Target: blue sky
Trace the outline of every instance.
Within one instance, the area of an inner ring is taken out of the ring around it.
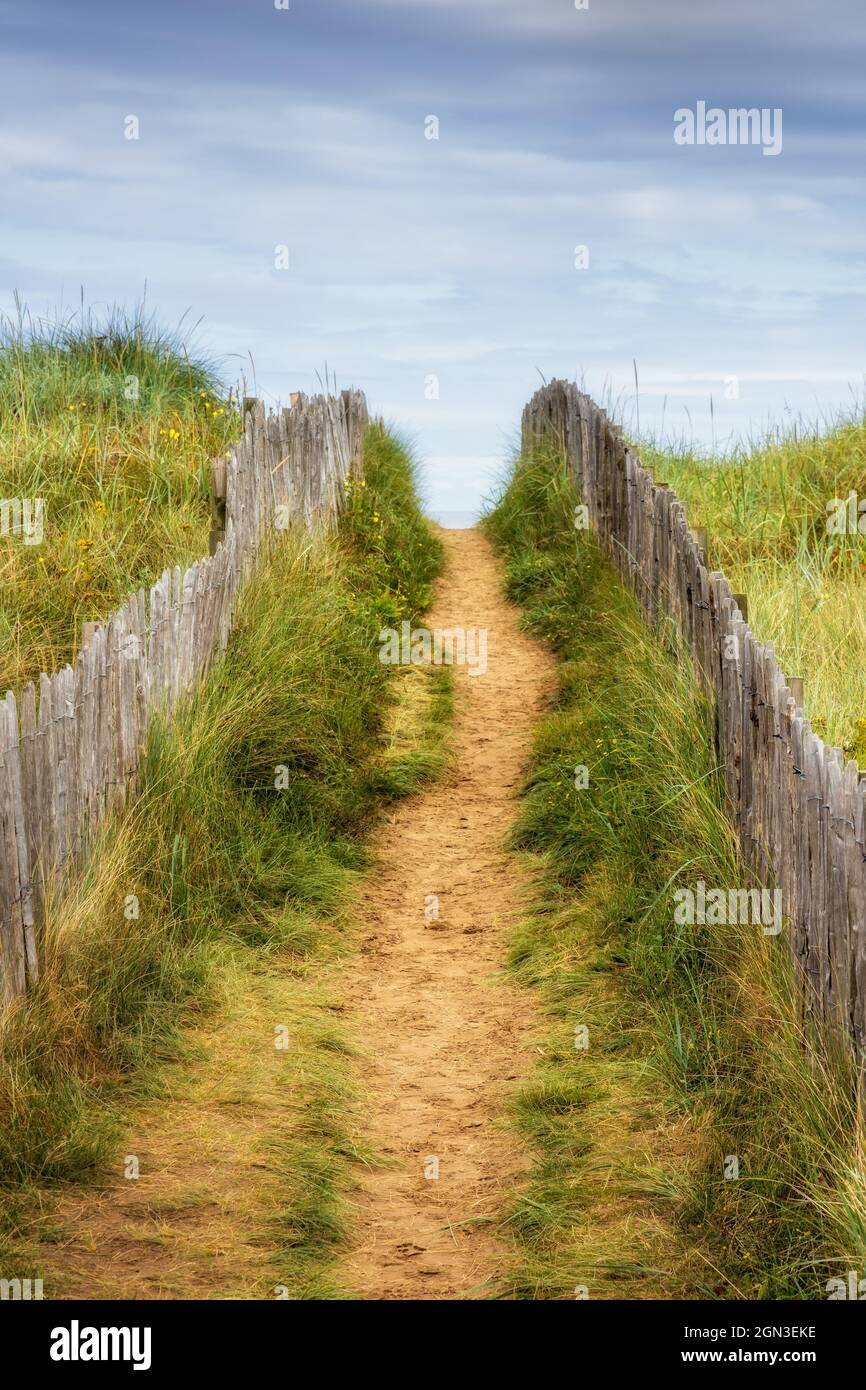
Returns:
[[[313,388],[325,364],[416,442],[432,512],[470,515],[490,489],[516,436],[520,410],[543,376],[577,376],[597,399],[608,397],[634,423],[633,359],[638,363],[640,427],[708,442],[853,407],[862,397],[866,281],[863,159],[866,130],[866,8],[857,0],[676,0],[590,0],[586,11],[564,0],[294,0],[282,11],[270,0],[41,1],[38,5],[0,0],[3,64],[0,134],[4,234],[0,254],[3,308],[17,289],[35,312],[77,302],[137,301],[146,281],[149,304],[172,323],[188,308],[232,380],[243,368],[265,398]],[[673,140],[674,112],[702,100],[715,107],[782,108],[784,148],[776,158],[753,146],[679,146]],[[275,268],[275,246],[288,246],[289,269]],[[128,115],[138,116],[139,139],[123,138]],[[589,268],[574,268],[577,245],[588,247]],[[424,138],[429,116],[439,119],[439,139]]]

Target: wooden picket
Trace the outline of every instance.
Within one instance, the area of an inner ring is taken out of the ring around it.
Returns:
[[[744,862],[763,886],[779,888],[791,951],[810,987],[803,992],[806,1013],[841,1035],[859,1061],[866,1045],[866,779],[839,749],[824,746],[802,711],[802,679],[786,677],[776,661],[772,644],[757,641],[723,573],[707,571],[705,537],[689,530],[683,504],[663,481],[656,481],[607,415],[573,384],[556,380],[538,391],[523,410],[522,433],[526,448],[546,439],[561,447],[601,545],[635,593],[646,622],[655,629],[663,619],[673,622],[689,650],[701,685],[713,701],[715,730],[729,811],[739,836]]]
[[[344,391],[338,396],[293,396],[292,408],[266,415],[259,401],[249,402],[242,441],[213,468],[215,495],[210,554],[184,571],[165,571],[147,594],[140,590],[101,625],[90,624],[75,663],[27,685],[18,701],[11,691],[0,705],[0,1001],[18,997],[38,978],[40,937],[47,891],[60,877],[80,866],[96,825],[135,792],[141,755],[153,711],[173,707],[226,648],[242,584],[263,557],[274,535],[295,520],[309,526],[329,523],[341,505],[348,473],[360,474],[367,409],[363,393]]]

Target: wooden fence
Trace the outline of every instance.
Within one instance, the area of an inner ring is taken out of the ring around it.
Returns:
[[[760,884],[779,889],[791,950],[810,986],[802,991],[806,1014],[841,1032],[859,1062],[866,1046],[866,780],[838,748],[827,747],[810,726],[802,711],[802,681],[786,678],[776,661],[772,644],[757,641],[723,573],[707,571],[704,539],[688,527],[684,506],[667,484],[656,482],[607,415],[571,383],[556,380],[538,391],[523,411],[522,432],[525,447],[547,436],[561,444],[595,532],[625,581],[633,588],[646,621],[654,628],[663,617],[672,621],[689,649],[702,686],[713,699],[716,738],[730,812],[737,829],[745,863]]]
[[[134,792],[142,749],[154,710],[171,708],[225,649],[240,589],[273,535],[298,518],[310,526],[328,521],[339,508],[348,471],[359,472],[367,409],[362,393],[345,391],[339,396],[295,397],[292,409],[266,415],[258,401],[245,402],[245,435],[226,459],[213,464],[214,518],[210,554],[184,571],[166,571],[148,592],[138,591],[102,625],[87,624],[76,663],[26,686],[18,701],[11,690],[0,704],[0,1001],[18,997],[38,978],[41,933],[48,889],[81,863],[94,828]]]

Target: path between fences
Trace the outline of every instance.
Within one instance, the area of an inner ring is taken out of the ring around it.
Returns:
[[[367,878],[357,909],[365,940],[357,973],[346,977],[364,1058],[364,1138],[379,1144],[388,1162],[364,1175],[352,1248],[342,1272],[362,1296],[450,1298],[488,1291],[503,1263],[492,1220],[525,1162],[503,1122],[504,1095],[528,1066],[532,1020],[529,1001],[501,977],[510,922],[521,912],[522,870],[503,850],[535,721],[554,682],[552,658],[519,630],[516,612],[501,597],[497,566],[480,532],[448,532],[448,567],[429,626],[489,630],[488,670],[477,677],[458,666],[455,764],[442,782],[398,809],[377,843],[382,866]],[[780,889],[792,953],[806,979],[805,1012],[819,1027],[836,1032],[859,1061],[866,1029],[866,784],[856,763],[824,745],[805,717],[799,683],[780,672],[771,644],[758,642],[724,576],[707,568],[705,538],[689,530],[684,508],[668,486],[655,481],[604,413],[570,383],[554,382],[537,392],[523,414],[525,444],[547,437],[563,448],[593,529],[636,597],[650,628],[665,622],[679,633],[712,705],[729,812],[754,881]],[[192,685],[227,640],[237,591],[282,507],[315,525],[336,510],[343,479],[358,455],[367,405],[352,393],[266,418],[256,407],[226,469],[226,535],[211,559],[162,578],[146,598],[137,594],[87,641],[75,666],[42,679],[38,713],[34,688],[23,693],[20,714],[13,695],[0,702],[0,994],[15,998],[37,979],[41,885],[77,866],[116,788],[132,787],[150,710]],[[225,1092],[269,1095],[266,1073],[248,1076],[258,1028],[274,1001],[258,994],[229,1036],[204,1041],[203,1062],[179,1080],[175,1099],[142,1115],[141,1146],[159,1158],[135,1204],[118,1192],[66,1204],[62,1263],[81,1296],[100,1297],[99,1283],[113,1267],[129,1297],[183,1286],[192,1297],[220,1296],[266,1276],[254,1231],[267,1203],[245,1158],[257,1123],[279,1123],[279,1102],[268,1099],[269,1118],[234,1110],[238,1124],[225,1126]],[[213,1249],[235,1259],[233,1274],[219,1275]],[[439,920],[424,918],[431,894],[442,902]],[[223,1076],[230,1050],[237,1063],[234,1079]],[[161,1266],[142,1248],[162,1244]],[[236,1258],[242,1240],[249,1245],[249,1266]]]
[[[333,1277],[350,1293],[365,1299],[445,1299],[489,1296],[508,1262],[495,1225],[530,1163],[506,1117],[507,1102],[532,1065],[535,1016],[529,996],[502,974],[510,932],[526,901],[528,883],[521,862],[504,849],[529,757],[532,730],[555,686],[553,656],[519,629],[517,611],[502,598],[500,570],[486,539],[477,531],[444,531],[448,561],[427,626],[488,630],[487,672],[476,676],[455,665],[456,702],[452,765],[439,782],[400,805],[381,827],[373,846],[379,863],[358,885],[359,950],[333,992],[345,996],[340,1012],[358,1049],[359,1146],[373,1145],[386,1163],[364,1171],[354,1201],[351,1248],[339,1258]],[[281,1194],[262,1152],[269,1136],[293,1121],[291,1089],[274,1085],[273,1050],[261,1044],[309,984],[269,975],[242,977],[227,988],[225,1011],[189,1032],[191,1056],[167,1069],[160,1096],[137,1109],[113,1166],[115,1176],[100,1189],[71,1189],[45,1209],[55,1243],[41,1247],[50,1298],[272,1298],[271,1242],[267,1233]],[[142,1175],[134,1184],[123,1178],[124,1154],[139,1155]],[[432,893],[440,899],[440,919],[427,921],[423,908]]]
[[[475,676],[455,665],[456,703],[452,769],[422,796],[402,804],[377,838],[380,868],[365,880],[356,907],[365,928],[361,964],[352,971],[350,994],[363,1054],[364,1131],[381,1146],[389,1166],[367,1171],[358,1208],[355,1243],[344,1276],[361,1297],[373,1299],[446,1299],[488,1295],[490,1282],[503,1270],[505,1257],[492,1223],[528,1164],[503,1116],[508,1096],[527,1072],[532,1054],[533,1008],[521,989],[502,976],[510,931],[524,904],[527,885],[522,865],[504,849],[529,757],[531,733],[555,684],[553,657],[519,629],[517,612],[502,597],[500,572],[487,541],[478,531],[446,531],[447,565],[428,627],[488,629],[487,672]],[[432,894],[439,898],[440,919],[426,921],[423,906]]]

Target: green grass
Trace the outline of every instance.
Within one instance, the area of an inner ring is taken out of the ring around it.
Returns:
[[[417,466],[408,446],[377,421],[371,424],[366,437],[361,478],[349,478],[343,525],[350,531],[372,581],[378,585],[377,612],[383,626],[399,623],[409,613],[420,614],[431,604],[433,582],[441,567],[444,555],[443,543],[431,530],[422,513],[417,492]]]
[[[12,533],[0,539],[0,689],[17,688],[43,671],[52,672],[75,657],[84,621],[103,619],[137,587],[152,583],[166,566],[185,565],[207,552],[209,524],[209,465],[239,434],[239,419],[214,363],[196,349],[191,335],[182,328],[170,333],[142,309],[128,314],[116,308],[99,317],[87,311],[51,321],[32,320],[23,309],[16,320],[0,321],[0,498],[44,500],[43,539],[31,546]]]
[[[443,728],[451,707],[447,681],[420,671],[396,678],[379,662],[377,636],[383,612],[416,618],[440,561],[440,547],[411,498],[412,462],[379,426],[372,426],[366,442],[364,508],[393,520],[371,533],[360,505],[350,507],[336,533],[315,537],[293,531],[245,590],[225,659],[192,698],[151,730],[136,803],[103,836],[80,883],[73,885],[52,914],[40,984],[5,1022],[0,1059],[0,1185],[7,1191],[7,1229],[17,1229],[14,1194],[96,1173],[113,1148],[130,1096],[147,1091],[159,1063],[183,1051],[184,1025],[215,1006],[227,968],[279,969],[315,982],[317,968],[345,946],[347,892],[369,859],[363,842],[380,806],[437,772],[445,757]],[[316,1286],[316,1271],[341,1231],[339,1187],[347,1158],[341,1107],[346,1091],[339,1031],[323,1028],[327,1015],[303,990],[295,1005],[311,1044],[295,1061],[301,1117],[279,1147],[288,1170],[306,1172],[308,1181],[292,1183],[279,1222],[290,1265],[304,1290]]]
[[[588,536],[571,527],[575,500],[561,459],[543,453],[522,460],[485,526],[505,558],[508,593],[523,606],[527,627],[552,642],[561,660],[559,704],[541,725],[514,847],[529,856],[538,878],[537,906],[515,935],[511,964],[521,981],[538,990],[551,1021],[542,1062],[517,1103],[515,1119],[537,1152],[532,1182],[509,1218],[522,1240],[511,1295],[531,1298],[572,1297],[575,1284],[586,1283],[592,1297],[822,1298],[826,1279],[866,1263],[866,1182],[852,1076],[844,1061],[803,1033],[783,943],[750,926],[676,926],[672,893],[699,880],[722,887],[747,886],[725,816],[704,707],[684,657],[667,651],[645,630],[634,602]],[[739,1156],[741,1178],[724,1180],[724,1157]],[[574,1048],[577,1025],[589,1027],[589,1050]],[[575,768],[588,768],[588,787],[575,786]]]
[[[866,574],[866,536],[827,534],[828,503],[854,494],[866,500],[866,424],[844,424],[823,435],[794,436],[753,448],[739,446],[728,457],[704,459],[685,447],[661,451],[651,445],[641,445],[641,456],[659,478],[671,484],[687,507],[690,523],[708,528],[710,568],[725,570],[734,590],[748,596],[750,623],[760,638],[773,641],[784,671],[804,678],[806,711],[818,732],[866,766],[866,699],[863,676],[866,665],[866,605],[862,602]]]

